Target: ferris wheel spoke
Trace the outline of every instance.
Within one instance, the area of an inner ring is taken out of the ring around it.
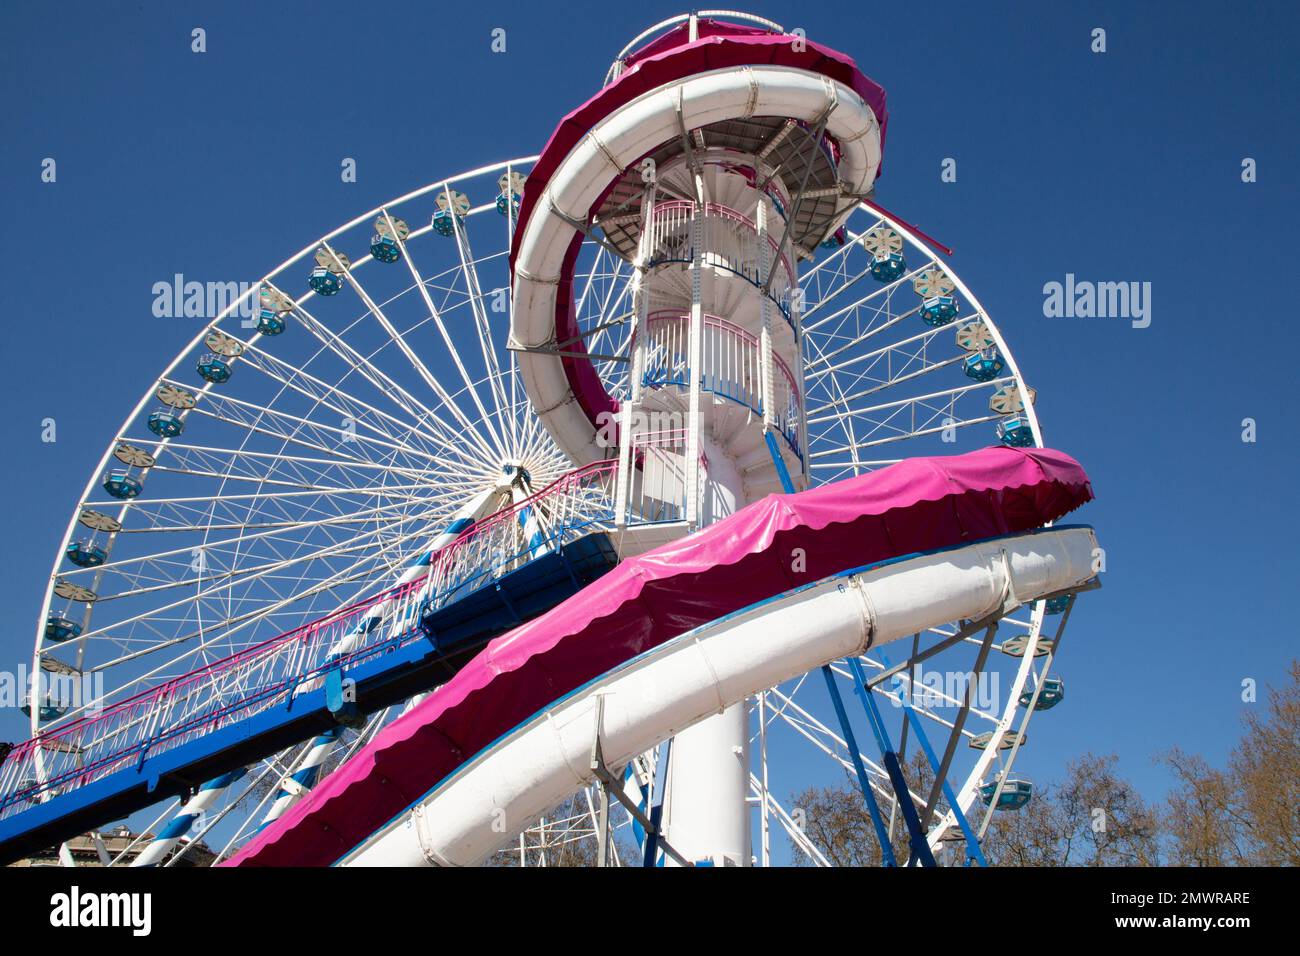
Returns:
[[[777,687],[767,691],[785,706],[776,711],[773,716],[835,761],[844,771],[852,773],[855,768],[850,756],[840,756],[851,753],[845,740],[791,697],[784,694]],[[888,784],[888,777],[884,768],[860,750],[858,756],[867,772],[870,786],[877,797],[889,801],[893,801],[893,793]]]
[[[501,436],[497,433],[496,426],[483,403],[478,391],[448,330],[441,311],[434,302],[429,290],[428,282],[421,273],[405,241],[398,235],[397,240],[402,259],[406,264],[430,318],[434,323],[447,350],[447,354],[453,361],[464,385],[465,392],[470,398],[480,416],[479,420],[488,440],[499,457],[504,457],[504,447]]]
[[[321,343],[324,349],[339,358],[349,370],[350,375],[352,371],[402,411],[411,417],[410,422],[416,422],[430,419],[431,411],[374,364],[371,357],[365,356],[347,344],[341,336],[334,333],[311,313],[299,307],[299,320],[302,327]],[[456,409],[455,404],[448,398],[443,398],[450,409]],[[382,414],[372,409],[376,415]]]
[[[399,432],[418,444],[427,439],[446,448],[455,448],[455,443],[451,436],[439,434],[436,426],[431,426],[428,434],[423,433],[416,422],[406,423],[378,410],[343,390],[341,383],[331,385],[268,354],[254,351],[253,355],[262,361],[248,363],[283,386],[321,406],[335,411],[343,421],[353,421],[359,428],[363,425],[370,431],[393,442],[397,441],[396,437],[381,427],[382,421],[400,425]],[[418,448],[407,446],[410,453],[418,453]]]
[[[846,409],[847,403],[879,393],[937,371],[949,368],[961,362],[963,357],[959,355],[928,360],[923,353],[913,353],[903,352],[895,362],[890,360],[894,358],[892,351],[882,362],[894,369],[885,373],[890,377],[880,378],[869,375],[869,369],[859,373],[849,385],[854,386],[870,381],[870,385],[837,397],[835,401],[836,411],[825,413],[826,406],[816,406],[815,413],[816,419],[809,417],[809,424],[819,424],[837,417],[847,411],[849,415],[870,414],[880,407]]]
[[[355,410],[343,409],[326,402],[317,403],[338,413],[338,425],[327,424],[283,410],[264,406],[227,395],[213,396],[188,414],[207,418],[240,429],[247,435],[259,435],[288,442],[346,461],[364,462],[368,459],[358,454],[347,454],[344,447],[355,445],[357,452],[379,449],[379,455],[406,455],[427,461],[431,454],[429,450],[411,446],[357,414]],[[276,431],[268,427],[268,421],[285,426]],[[299,437],[304,433],[310,434],[309,440]]]
[[[151,470],[198,475],[209,473],[238,480],[265,477],[269,482],[294,485],[300,488],[319,488],[332,478],[334,487],[351,476],[357,481],[374,481],[374,473],[390,474],[411,482],[428,473],[421,469],[403,468],[381,461],[366,461],[332,458],[319,458],[275,452],[266,452],[179,443],[172,439],[166,446],[169,461],[176,459],[172,465],[157,464]],[[288,474],[285,478],[275,479],[270,476],[282,471]],[[363,487],[356,484],[346,484],[345,487]],[[121,440],[129,443],[133,440],[128,437]]]
[[[889,343],[871,351],[852,354],[837,363],[832,363],[833,359],[863,345],[876,335],[887,331],[900,323],[917,315],[920,311],[919,306],[890,317],[885,323],[852,337],[841,343],[826,338],[825,345],[836,345],[830,350],[822,349],[823,337],[814,337],[811,346],[818,354],[807,362],[806,382],[815,384],[827,376],[843,372],[858,365],[869,364],[912,343],[929,343],[942,332],[942,328],[930,328],[901,340]]]
[[[271,570],[281,570],[294,564],[312,560],[314,556],[322,558],[364,549],[368,541],[395,534],[405,524],[424,520],[403,512],[395,517],[385,516],[372,520],[366,529],[331,538],[329,534],[333,529],[329,524],[307,524],[300,522],[288,530],[301,534],[300,540],[283,539],[284,530],[263,539],[237,539],[229,553],[248,563],[252,544],[261,544],[269,549],[294,548],[296,553],[272,550],[263,560],[263,564],[255,567],[250,563],[238,564],[209,574],[204,564],[197,571],[192,562],[186,563],[187,576],[181,579],[172,579],[144,588],[132,588],[119,593],[103,595],[94,603],[106,605],[116,599],[139,597],[143,593],[193,585],[198,586],[201,582],[230,580],[250,575],[260,576]],[[154,613],[160,613],[212,595],[214,589],[200,591],[171,605],[154,609]],[[312,538],[303,533],[308,530],[323,530],[324,537]],[[218,559],[223,552],[208,547],[203,553]],[[85,636],[94,636],[98,631],[91,631]]]
[[[455,404],[450,395],[412,348],[385,313],[366,290],[355,273],[349,270],[344,274],[369,311],[416,373],[443,403],[444,407],[456,417],[461,427],[468,430],[462,434],[479,443],[480,450],[488,454],[487,448],[463,411]],[[430,409],[425,408],[420,421],[441,422]],[[337,254],[326,244],[325,248],[332,256]],[[489,374],[493,373],[494,369],[489,369]],[[392,225],[390,216],[387,220]]]
[[[467,230],[461,216],[453,216],[453,230],[460,262],[464,284],[469,295],[471,308],[490,387],[498,415],[510,405],[502,387],[502,375],[496,352],[497,348],[485,308],[481,289]],[[507,420],[512,429],[517,421],[512,417]]]
[[[933,359],[926,356],[924,345],[920,351],[904,350],[895,355],[892,351],[880,360],[885,370],[881,373],[872,375],[873,369],[862,369],[847,381],[837,382],[836,389],[848,388],[854,390],[836,395],[832,403],[814,406],[810,410],[808,425],[816,425],[845,416],[869,415],[877,409],[871,408],[852,409],[849,404],[919,379],[926,375],[949,368],[963,360],[961,356],[941,357]]]
[[[259,349],[252,353],[264,363],[258,369],[283,386],[324,407],[365,424],[376,433],[394,437],[382,427],[386,423],[393,425],[396,434],[402,434],[419,444],[427,437],[446,445],[454,442],[454,432],[440,421],[430,408],[399,386],[373,362],[378,350],[366,356],[343,344],[340,338],[329,333],[311,313],[304,313],[309,328],[326,349],[344,362],[346,372],[332,384]],[[402,419],[380,409],[345,390],[344,382],[354,375],[374,388],[410,418]]]
[[[910,422],[902,417],[902,409],[880,421],[872,422],[857,442],[852,461],[859,464],[866,460],[857,455],[856,451],[934,435],[954,434],[959,429],[997,421],[999,416],[993,415],[967,419],[953,419],[950,412],[915,406],[928,414],[919,419],[914,417]],[[811,458],[817,460],[844,453],[845,447],[823,449],[811,454]],[[871,438],[867,436],[884,432],[885,437]],[[831,463],[818,462],[822,465]]]
[[[369,553],[368,540],[382,536],[409,522],[410,518],[404,515],[387,524],[324,547],[295,555],[284,556],[277,560],[216,571],[204,571],[191,576],[133,589],[124,592],[101,595],[95,603],[104,607],[110,602],[179,588],[202,587],[195,595],[174,603],[171,607],[179,607],[187,603],[213,599],[220,593],[241,583],[244,579],[253,578],[269,582],[276,573],[306,562],[337,555],[347,555],[356,552]],[[156,610],[162,613],[170,608],[165,606]],[[87,636],[94,637],[96,632],[90,632]],[[410,536],[419,534],[418,530]]]
[[[905,288],[905,284],[928,270],[935,268],[937,264],[933,259],[920,266],[908,271],[896,279],[874,288],[868,293],[814,322],[807,323],[804,328],[805,333],[832,334],[822,330],[835,321],[845,324],[857,320],[860,314],[866,314],[872,319],[884,316],[890,319],[894,314],[888,309],[895,296]],[[841,289],[836,291],[833,298],[827,298],[805,313],[805,318],[815,315],[845,292]],[[868,270],[856,277],[860,279],[871,274]]]
[[[415,459],[406,468],[418,470],[422,467],[416,461],[437,463],[443,460],[431,451],[414,447],[340,410],[340,425],[329,425],[283,411],[267,408],[226,395],[192,409],[191,414],[208,417],[254,434],[260,434],[334,457],[342,462],[365,463],[372,460],[357,454],[349,454],[343,450],[354,445],[358,451],[375,451],[375,458],[384,455],[403,456]],[[278,429],[268,428],[268,421],[283,426]],[[345,426],[348,421],[359,426],[354,429]],[[452,447],[451,452],[459,457],[458,450]],[[305,432],[309,437],[300,437]]]
[[[376,485],[365,487],[335,486],[272,492],[252,492],[231,494],[191,496],[161,497],[135,501],[137,514],[149,515],[156,509],[173,506],[189,506],[219,502],[227,505],[237,502],[257,501],[267,502],[296,500],[302,502],[329,496],[391,494],[411,500],[423,500],[427,497],[428,487],[424,482],[405,486],[395,485]],[[108,507],[111,502],[87,501],[85,507]]]
[[[367,488],[358,485],[318,484],[302,477],[278,479],[265,475],[238,474],[232,471],[223,472],[201,467],[185,467],[182,462],[172,465],[156,464],[150,470],[151,474],[175,475],[196,478],[218,479],[224,483],[237,486],[242,483],[252,483],[262,487],[274,489],[291,489],[297,491],[310,491],[330,494],[345,491],[364,492]]]
[[[325,580],[313,583],[297,592],[251,609],[219,617],[219,627],[194,627],[188,632],[86,668],[87,673],[104,671],[166,651],[184,647],[182,655],[167,660],[145,673],[126,681],[114,694],[115,698],[129,695],[136,690],[190,669],[184,664],[217,647],[228,645],[232,636],[260,622],[271,619],[274,614],[292,605],[318,595],[331,592],[350,584],[365,585],[372,581],[377,570],[371,561],[363,557],[348,567],[340,570]],[[155,615],[140,615],[126,621],[116,623],[114,627],[143,622]],[[164,611],[196,605],[194,598],[167,606]],[[263,638],[248,637],[246,644],[254,643]],[[197,645],[183,647],[196,639],[201,639]],[[101,635],[89,633],[78,640]],[[343,605],[356,596],[340,599]]]
[[[912,421],[905,430],[900,424],[892,426],[899,430],[899,434],[867,443],[873,445],[942,431],[946,427],[959,428],[999,419],[997,414],[966,419],[955,420],[932,428],[930,424],[943,415],[954,416],[955,401],[973,392],[983,391],[1012,379],[1004,378],[976,384],[956,387],[852,410],[850,414],[855,418],[871,420],[874,431],[887,427],[902,414],[910,413]],[[810,418],[820,423],[831,419],[818,417],[815,412]],[[825,457],[828,452],[813,452],[813,458]],[[947,401],[939,406],[938,401]]]
[[[833,865],[807,834],[804,829],[784,806],[769,792],[764,791],[761,783],[756,776],[750,773],[751,790],[766,809],[769,809],[793,844],[818,866],[828,868]]]
[[[127,569],[133,566],[177,560],[186,567],[191,567],[196,554],[202,554],[206,563],[207,555],[221,555],[229,551],[234,567],[234,559],[261,540],[275,538],[291,532],[299,533],[329,526],[343,528],[371,523],[378,517],[394,510],[409,508],[409,502],[399,501],[365,509],[348,510],[336,516],[308,521],[300,520],[280,523],[273,527],[215,541],[205,540],[201,546],[192,547],[187,545],[156,553],[111,559],[97,569],[78,569],[64,573],[66,578],[72,579],[78,574],[98,570],[106,575],[128,573]],[[219,529],[243,531],[249,526],[236,524],[224,525],[206,524],[178,530],[202,530],[210,533]]]

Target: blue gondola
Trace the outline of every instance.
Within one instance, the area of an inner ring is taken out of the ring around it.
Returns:
[[[503,191],[498,196],[496,200],[496,208],[499,214],[504,216],[508,213],[514,217],[518,214],[520,207],[520,195]]]
[[[1048,615],[1058,615],[1063,613],[1069,606],[1074,595],[1062,595],[1045,601],[1045,610]]]
[[[286,322],[280,314],[270,309],[262,309],[259,313],[257,328],[260,333],[266,336],[275,336],[280,334],[286,329]]]
[[[1005,781],[1002,791],[998,796],[996,810],[1017,810],[1025,806],[1032,797],[1033,787],[1030,781],[1022,779],[1013,778]],[[986,805],[990,804],[997,789],[996,782],[981,786],[981,795]]]
[[[434,214],[432,220],[432,227],[437,234],[446,237],[454,235],[457,221],[462,221],[451,211],[447,209],[439,209]]]
[[[885,283],[894,281],[903,275],[907,268],[904,257],[898,253],[890,253],[886,255],[874,257],[870,268],[872,276],[880,282]]]
[[[998,439],[1004,444],[1013,447],[1031,447],[1034,441],[1032,429],[1027,419],[1023,416],[1016,415],[1003,419],[998,423],[996,431]]]
[[[343,287],[341,276],[323,267],[318,267],[312,270],[309,279],[309,287],[320,296],[331,296],[337,294]]]
[[[924,300],[920,309],[921,317],[926,324],[935,327],[945,326],[954,320],[958,314],[959,308],[958,300],[953,296],[946,295],[944,296],[934,296]]]
[[[992,348],[969,355],[964,362],[964,371],[966,376],[978,382],[987,382],[998,377],[1005,368],[1005,362],[996,348]]]
[[[214,384],[223,384],[231,378],[231,366],[228,360],[224,357],[215,353],[206,353],[201,356],[196,364],[196,370],[203,379]]]
[[[161,408],[151,412],[146,425],[152,433],[161,438],[173,438],[179,436],[184,428],[184,419],[176,412],[169,408]]]
[[[69,561],[78,566],[87,568],[101,566],[107,559],[107,551],[103,548],[86,542],[74,541],[68,544],[65,549],[65,554]]]
[[[53,720],[67,712],[67,706],[59,704],[47,699],[45,703],[38,706],[38,716],[40,721],[44,722]],[[21,712],[26,716],[31,717],[30,699],[24,699],[20,707]]]
[[[1035,709],[1041,711],[1048,710],[1063,701],[1065,695],[1063,681],[1057,678],[1044,678]],[[1033,698],[1033,690],[1025,690],[1019,698],[1020,705],[1027,707]]]
[[[136,478],[125,471],[112,471],[105,475],[102,484],[105,491],[114,498],[121,500],[128,500],[136,498],[142,491],[142,483]]]
[[[68,618],[52,612],[47,617],[44,630],[44,635],[47,640],[56,643],[64,642],[79,636],[82,630],[82,626]]]
[[[401,252],[397,241],[393,236],[375,234],[371,239],[370,250],[374,259],[384,263],[396,263],[401,257]]]

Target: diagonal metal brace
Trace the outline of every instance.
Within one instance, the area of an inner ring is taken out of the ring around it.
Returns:
[[[604,760],[600,738],[600,728],[603,722],[604,697],[597,697],[597,731],[594,738],[590,764],[590,768],[602,785],[605,792],[612,795],[644,829],[648,843],[653,838],[666,855],[683,866],[694,866],[688,861],[663,838],[658,824],[645,814],[623,790],[620,781],[608,768]]]

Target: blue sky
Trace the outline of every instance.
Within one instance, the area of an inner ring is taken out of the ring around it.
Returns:
[[[847,52],[888,91],[891,116],[879,201],[957,250],[951,261],[1001,327],[1038,397],[1048,443],[1074,454],[1091,473],[1098,500],[1078,516],[1096,526],[1109,560],[1104,590],[1078,607],[1060,667],[1071,695],[1018,764],[1047,779],[1083,750],[1118,751],[1122,769],[1153,797],[1168,783],[1150,755],[1177,743],[1220,762],[1239,734],[1241,680],[1278,681],[1295,653],[1297,413],[1291,255],[1297,212],[1297,7],[1283,3],[956,3],[873,5],[832,0],[823,4],[751,3],[747,7]],[[595,90],[617,48],[648,24],[680,10],[672,4],[490,4],[443,7],[427,3],[58,3],[7,5],[0,15],[0,63],[6,95],[0,139],[6,406],[3,431],[11,476],[0,597],[0,661],[26,659],[50,562],[89,469],[141,392],[194,333],[191,321],[153,317],[151,285],[174,274],[251,277],[354,214],[446,174],[539,150],[557,119]],[[1087,280],[1151,282],[1152,325],[1137,330],[1124,320],[1043,317],[1043,286],[1070,273]],[[0,737],[25,736],[20,717],[0,714]],[[358,182],[340,182],[339,161],[357,158]],[[58,160],[57,184],[40,182],[42,158]],[[193,27],[207,30],[207,54],[189,51]],[[57,419],[58,442],[41,443],[41,419]],[[488,49],[494,27],[508,31],[505,55]],[[1090,52],[1092,28],[1107,30],[1107,53]],[[1257,160],[1258,182],[1241,182],[1242,158]],[[940,182],[943,158],[957,160],[957,183]],[[1242,418],[1257,420],[1258,442],[1242,443]]]

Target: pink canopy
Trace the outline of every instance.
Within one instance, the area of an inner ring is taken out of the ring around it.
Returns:
[[[1078,462],[1057,450],[992,447],[959,456],[912,459],[875,472],[796,494],[772,495],[699,532],[626,561],[587,588],[540,617],[492,641],[454,677],[390,726],[283,816],[256,836],[228,865],[327,865],[342,856],[492,743],[559,698],[639,654],[696,627],[761,600],[848,569],[905,555],[1038,528],[1093,498],[1088,478]],[[802,573],[792,570],[791,552],[802,547],[808,565]]]

